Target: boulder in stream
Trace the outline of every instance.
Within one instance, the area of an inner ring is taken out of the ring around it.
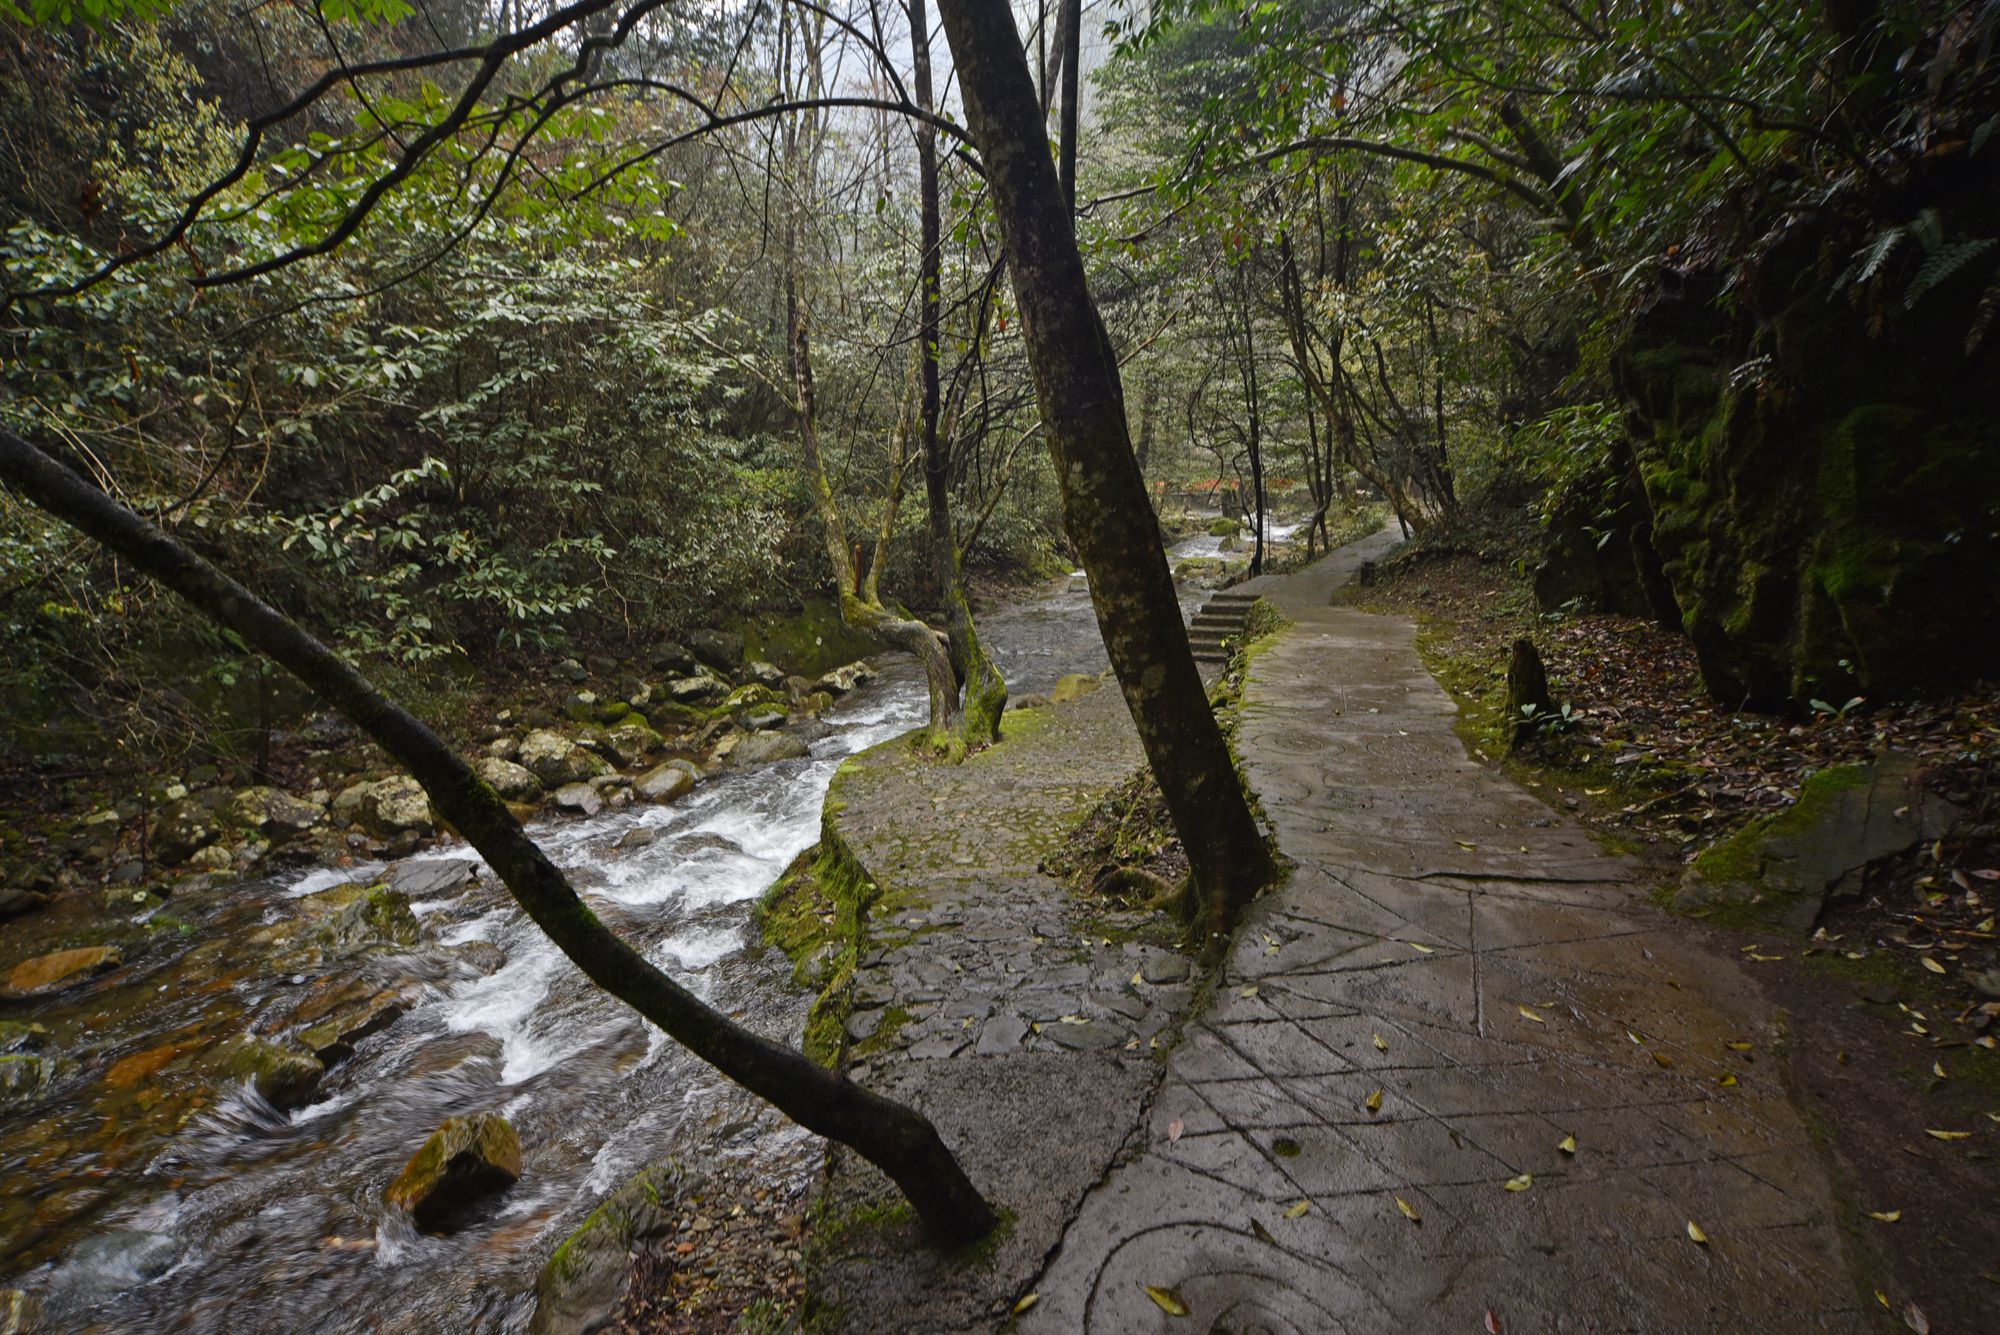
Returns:
[[[407,1211],[420,1230],[439,1231],[464,1209],[512,1185],[521,1174],[521,1148],[517,1133],[505,1118],[490,1113],[447,1119],[416,1152],[383,1194],[387,1204]]]
[[[326,812],[313,803],[296,798],[273,786],[258,786],[240,790],[233,799],[234,813],[241,824],[274,842],[294,838],[311,830],[321,822]]]
[[[197,851],[215,842],[221,832],[220,825],[203,805],[189,798],[184,797],[164,804],[158,811],[150,836],[150,847],[160,865],[170,867],[184,863]]]
[[[875,679],[876,673],[866,661],[857,661],[834,669],[821,676],[815,684],[816,688],[834,695],[844,694]]]
[[[597,790],[588,783],[575,782],[560,785],[551,796],[552,803],[559,809],[569,813],[588,817],[596,815],[603,807],[604,803]]]
[[[736,765],[751,765],[809,757],[810,751],[806,744],[796,737],[770,732],[761,732],[742,736],[728,752],[727,757],[730,763]]]
[[[633,787],[636,796],[645,801],[660,803],[673,802],[695,788],[701,776],[700,768],[687,760],[674,758],[648,771],[635,780]]]
[[[479,778],[493,788],[502,799],[508,801],[534,801],[542,795],[543,785],[536,775],[526,768],[507,759],[495,756],[488,756],[476,762],[474,768]]]
[[[522,741],[518,764],[531,772],[543,785],[554,787],[585,780],[608,769],[608,765],[588,750],[559,733],[546,729],[533,731]]]
[[[245,1033],[224,1042],[204,1057],[203,1065],[212,1076],[229,1081],[246,1081],[273,1107],[284,1111],[301,1106],[310,1100],[326,1070],[322,1062],[312,1054]]]

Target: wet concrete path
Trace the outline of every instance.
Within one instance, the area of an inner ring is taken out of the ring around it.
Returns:
[[[1420,665],[1411,622],[1328,607],[1330,593],[1388,541],[1378,536],[1299,573],[1254,585],[1296,623],[1252,664],[1238,746],[1295,874],[1248,914],[1211,1005],[1176,1050],[1132,1152],[1083,1200],[1019,1324],[1026,1331],[1785,1331],[1867,1329],[1871,1317],[1846,1269],[1829,1186],[1780,1077],[1766,1006],[1742,968],[1645,903],[1632,869],[1502,775],[1470,760],[1452,729],[1453,705]]]

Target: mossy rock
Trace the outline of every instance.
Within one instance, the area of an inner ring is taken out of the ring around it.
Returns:
[[[517,1132],[504,1117],[490,1113],[447,1119],[425,1142],[384,1192],[384,1200],[389,1206],[407,1211],[420,1230],[440,1231],[475,1204],[513,1185],[521,1175],[521,1148]]]
[[[284,1111],[309,1102],[326,1070],[320,1059],[309,1053],[251,1035],[240,1035],[225,1042],[208,1054],[201,1065],[213,1077],[227,1081],[247,1081],[272,1106]]]
[[[1696,857],[1673,901],[1676,909],[1709,913],[1723,920],[1782,926],[1802,933],[1811,930],[1829,896],[1859,893],[1866,868],[1941,835],[1957,818],[1957,809],[1923,790],[1914,757],[1887,754],[1874,762],[1829,767],[1806,779],[1792,808],[1756,819]]]
[[[1241,526],[1236,520],[1226,517],[1218,517],[1207,523],[1206,532],[1208,536],[1220,538],[1233,538],[1241,532]]]
[[[1066,674],[1058,680],[1050,694],[1051,702],[1058,705],[1073,702],[1100,689],[1104,683],[1100,675],[1080,674]]]
[[[689,1192],[689,1178],[677,1162],[668,1160],[652,1165],[614,1191],[552,1255],[537,1277],[535,1312],[529,1326],[531,1335],[576,1335],[605,1328],[623,1300],[632,1270],[631,1257],[636,1244],[672,1229],[679,1203]]]

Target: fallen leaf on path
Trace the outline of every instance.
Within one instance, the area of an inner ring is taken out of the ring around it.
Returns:
[[[1435,949],[1431,947],[1418,943],[1412,942],[1406,942],[1411,948],[1423,954],[1430,954],[1435,953]]]
[[[1388,1042],[1377,1032],[1373,1037],[1373,1043],[1377,1050],[1383,1052],[1388,1052]]]
[[[1693,1221],[1689,1219],[1686,1229],[1688,1237],[1698,1245],[1705,1246],[1709,1245],[1709,1238],[1699,1225]]]
[[[1972,876],[1987,880],[2000,880],[2000,869],[1976,869],[1969,872]]]
[[[1517,1192],[1528,1190],[1533,1184],[1532,1174],[1524,1173],[1508,1180],[1504,1185],[1506,1191]]]
[[[1893,1223],[1899,1221],[1901,1217],[1901,1210],[1881,1212],[1874,1211],[1868,1212],[1870,1218],[1887,1223]]]
[[[1184,1124],[1182,1119],[1176,1118],[1169,1122],[1167,1133],[1169,1143],[1176,1143],[1181,1137],[1184,1130]]]
[[[1383,1091],[1379,1090],[1372,1091],[1366,1101],[1366,1107],[1371,1113],[1380,1111],[1383,1101]]]
[[[1719,1078],[1717,1082],[1720,1087],[1734,1087],[1739,1083],[1735,1074],[1731,1073],[1727,1073]]]
[[[1032,1292],[1022,1297],[1012,1308],[1012,1312],[1017,1315],[1025,1312],[1034,1306],[1039,1300],[1039,1292]]]
[[[1921,961],[1923,967],[1936,974],[1944,974],[1948,971],[1936,959],[1929,956],[1924,956]]]
[[[1574,1156],[1578,1151],[1578,1145],[1574,1135],[1569,1135],[1559,1142],[1557,1147],[1561,1152]]]
[[[1934,1062],[1932,1070],[1935,1076],[1940,1079],[1948,1079],[1949,1077],[1941,1062]]]
[[[1753,1050],[1754,1044],[1749,1041],[1727,1041],[1724,1046],[1729,1050],[1740,1052]]]
[[[1518,1006],[1519,1013],[1523,1018],[1535,1023],[1546,1024],[1545,1018],[1524,1004]]]
[[[1259,988],[1253,985],[1241,989],[1239,993],[1239,997],[1245,999],[1250,999],[1258,996]]]
[[[1462,848],[1469,850],[1476,850],[1478,846],[1475,843],[1463,840],[1456,840],[1457,845]]]
[[[1170,1315],[1177,1317],[1187,1317],[1191,1311],[1174,1289],[1144,1284],[1144,1290],[1157,1306]]]
[[[1765,962],[1780,961],[1786,958],[1783,954],[1770,954],[1752,953],[1747,957],[1754,961]]]
[[[1310,1208],[1310,1200],[1301,1200],[1284,1211],[1284,1217],[1288,1219],[1296,1219],[1306,1214]]]
[[[1918,1335],[1929,1335],[1931,1327],[1926,1314],[1913,1302],[1907,1302],[1902,1313],[1904,1324]]]
[[[1879,1290],[1874,1293],[1878,1302],[1885,1310],[1893,1310],[1890,1302],[1886,1294]]]
[[[1654,1050],[1651,1054],[1657,1065],[1664,1068],[1671,1068],[1674,1064],[1673,1059],[1666,1054]]]
[[[1261,1222],[1254,1219],[1251,1222],[1252,1233],[1261,1241],[1272,1246],[1278,1246],[1277,1240]]]
[[[1395,1202],[1400,1212],[1413,1223],[1421,1223],[1421,1217],[1415,1207],[1398,1195]]]
[[[1933,1129],[1926,1129],[1927,1135],[1942,1141],[1955,1141],[1969,1138],[1972,1133],[1964,1131],[1949,1131]]]
[[[1136,987],[1143,984],[1143,976],[1142,971],[1135,971],[1130,980],[1131,984]]]
[[[1484,1327],[1488,1335],[1503,1335],[1503,1329],[1499,1319],[1492,1309],[1487,1309],[1485,1313]]]

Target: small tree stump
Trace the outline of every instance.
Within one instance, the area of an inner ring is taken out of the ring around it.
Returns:
[[[1544,666],[1535,645],[1527,638],[1519,638],[1512,645],[1507,675],[1506,711],[1510,724],[1510,749],[1518,749],[1533,736],[1541,721],[1555,710]]]

